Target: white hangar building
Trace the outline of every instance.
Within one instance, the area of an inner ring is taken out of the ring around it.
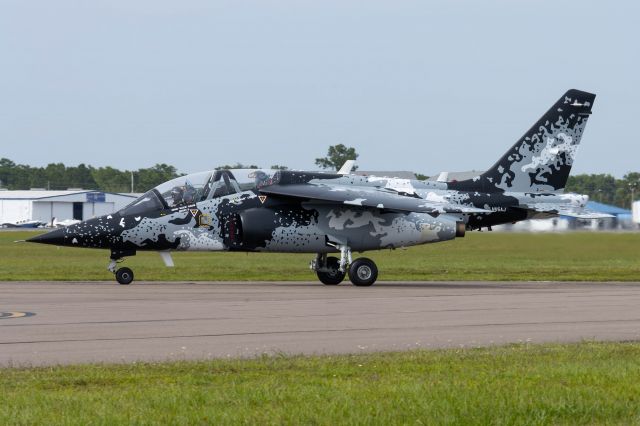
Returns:
[[[115,212],[135,200],[136,194],[122,194],[96,191],[92,190],[70,190],[58,191],[36,190],[22,190],[16,191],[2,190],[0,194],[0,223],[15,223],[19,221],[37,220],[50,224],[55,217],[58,221],[70,219],[83,220]]]

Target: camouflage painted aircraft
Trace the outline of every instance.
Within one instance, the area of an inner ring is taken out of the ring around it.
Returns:
[[[139,251],[159,251],[167,266],[173,266],[170,251],[219,251],[296,252],[317,254],[310,264],[322,283],[333,286],[342,282],[347,274],[351,282],[358,286],[370,286],[377,280],[378,270],[373,260],[362,257],[353,260],[352,253],[445,241],[464,236],[466,231],[529,219],[561,215],[589,219],[609,216],[584,210],[588,196],[562,193],[596,95],[569,89],[489,170],[469,180],[445,182],[354,175],[347,171],[340,173],[240,169],[211,171],[186,175],[157,186],[118,212],[89,220],[34,237],[27,241],[67,246],[109,249],[111,262],[108,267],[120,284],[130,284],[134,273],[127,267],[116,269],[117,263]]]

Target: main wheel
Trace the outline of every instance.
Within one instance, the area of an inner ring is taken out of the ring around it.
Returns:
[[[349,277],[352,283],[357,286],[370,286],[375,283],[378,275],[378,270],[376,264],[371,260],[367,258],[358,258],[349,266]]]
[[[119,269],[118,269],[115,274],[116,279],[118,283],[122,285],[126,285],[130,284],[133,280],[134,276],[133,272],[130,268],[124,267]]]
[[[335,257],[328,257],[326,266],[331,272],[319,271],[316,272],[319,280],[326,285],[337,285],[341,283],[345,278],[346,272],[339,271],[339,259]]]

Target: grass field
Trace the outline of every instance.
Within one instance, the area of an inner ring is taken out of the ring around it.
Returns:
[[[504,347],[316,357],[269,357],[250,360],[221,360],[156,364],[99,365],[0,370],[0,424],[287,424],[640,424],[640,343],[582,343],[569,345],[517,345]]]
[[[542,234],[471,232],[466,237],[448,242],[410,248],[406,250],[367,252],[366,256],[376,261],[380,270],[380,280],[538,280],[635,281],[640,279],[640,233],[586,233]],[[315,280],[315,274],[307,268],[312,254],[231,253],[174,253],[176,268],[166,268],[157,253],[141,253],[128,259],[123,264],[132,268],[138,280],[194,281],[199,280]],[[109,254],[106,250],[81,249],[13,242],[36,234],[28,232],[0,232],[0,280],[113,280],[113,275],[106,271]]]

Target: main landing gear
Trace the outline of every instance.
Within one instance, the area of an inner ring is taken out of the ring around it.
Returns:
[[[315,271],[320,281],[326,285],[335,285],[340,284],[348,273],[349,278],[352,283],[357,286],[370,286],[374,284],[377,279],[378,273],[378,269],[375,263],[371,259],[365,258],[359,258],[352,262],[351,251],[349,247],[337,244],[335,248],[339,249],[341,254],[340,259],[326,254],[318,254],[316,258],[311,263],[311,269]]]
[[[114,274],[117,282],[122,285],[128,285],[133,281],[134,277],[133,271],[129,267],[117,268],[117,264],[123,261],[125,256],[131,256],[135,255],[135,251],[118,251],[112,250],[110,259],[111,259],[107,269]]]

